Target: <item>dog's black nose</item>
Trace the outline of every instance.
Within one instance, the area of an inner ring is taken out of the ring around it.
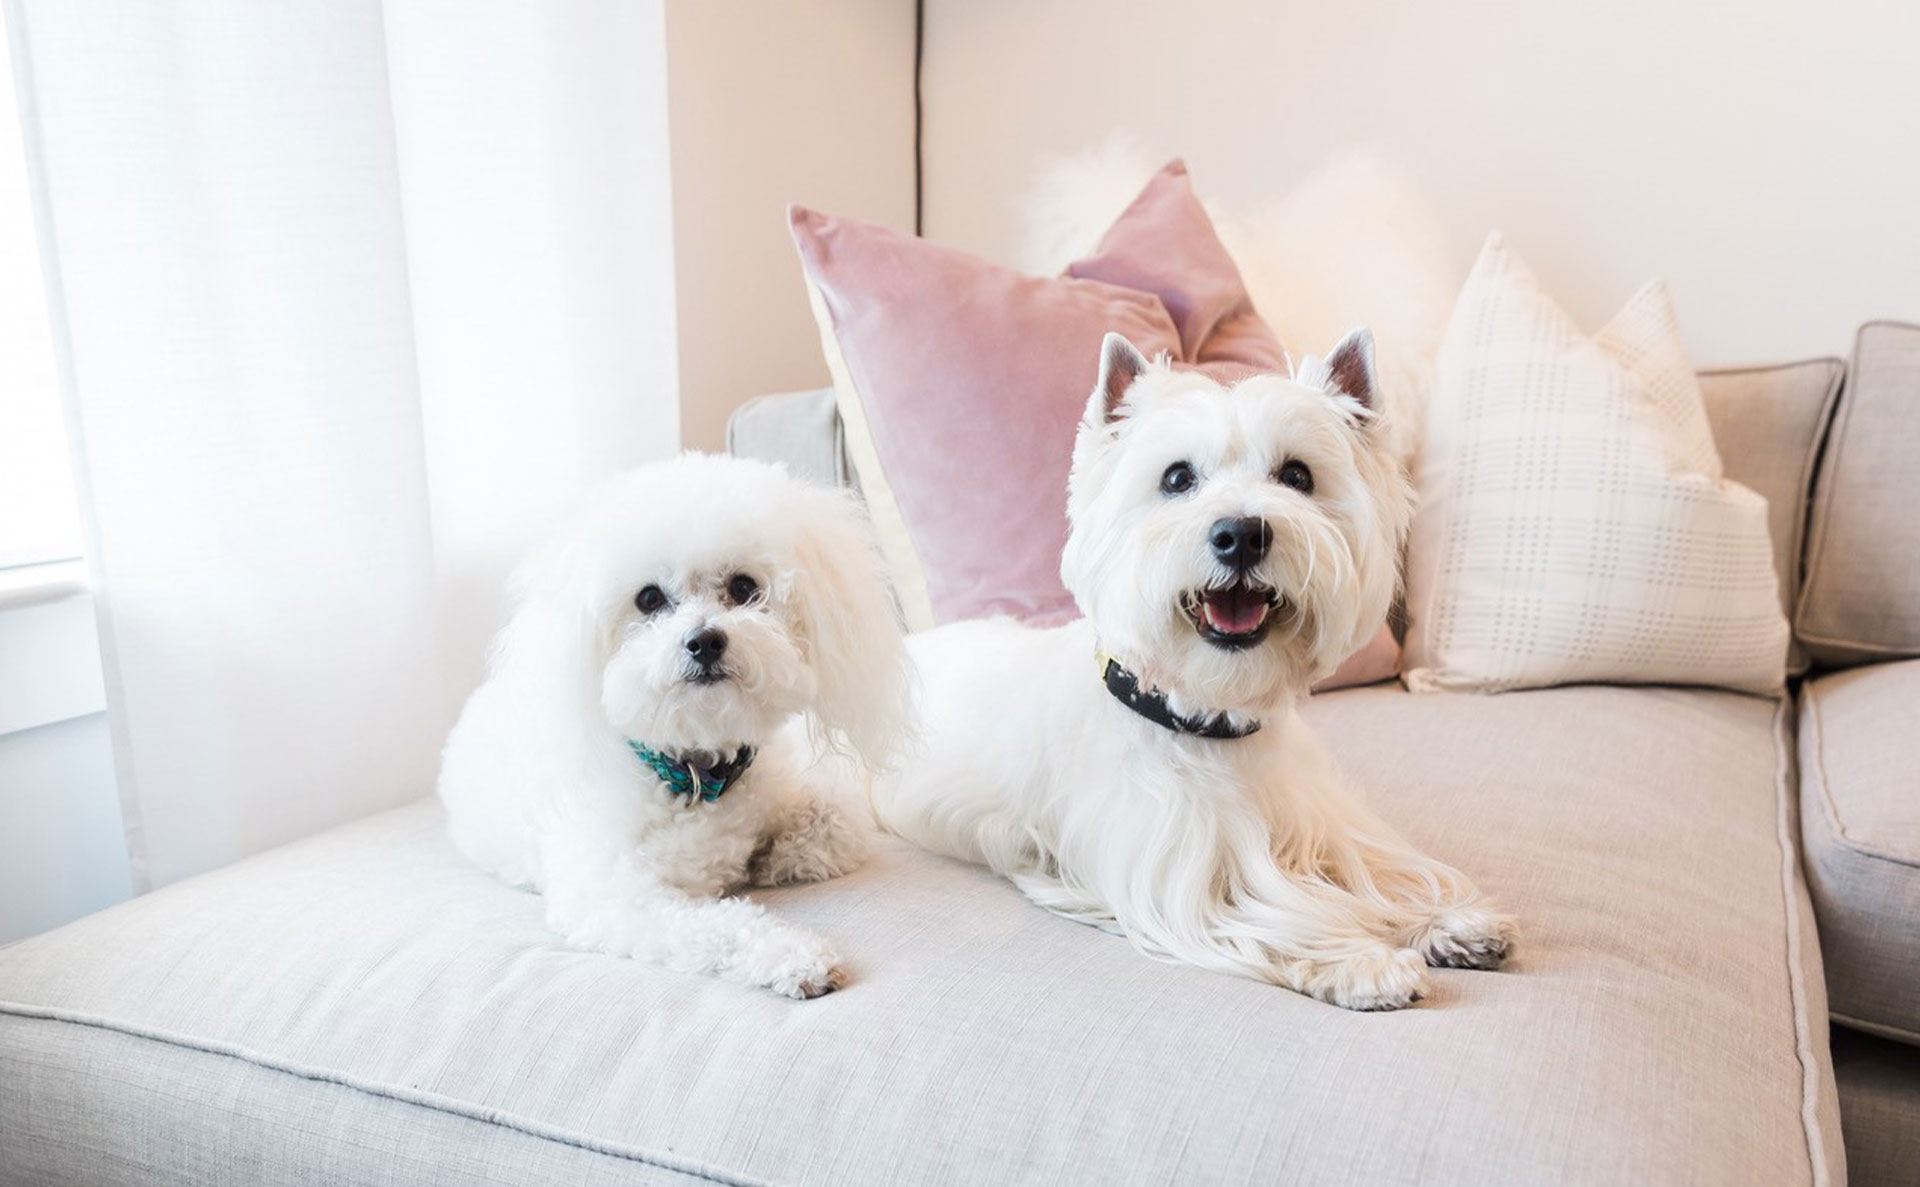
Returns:
[[[694,664],[704,669],[710,669],[721,660],[727,645],[727,637],[723,631],[710,627],[704,627],[690,632],[683,641],[685,649]]]
[[[1214,556],[1222,563],[1236,570],[1246,570],[1258,564],[1266,556],[1271,540],[1271,531],[1265,519],[1254,517],[1234,517],[1216,520],[1209,530],[1209,543]]]

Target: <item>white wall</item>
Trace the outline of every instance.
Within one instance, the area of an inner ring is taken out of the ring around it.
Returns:
[[[1668,277],[1697,363],[1846,353],[1855,325],[1868,317],[1920,317],[1920,5],[1878,0],[1757,0],[1742,4],[1648,0],[1457,0],[1451,3],[1222,0],[1189,6],[1126,0],[926,0],[926,230],[931,237],[1007,259],[1017,236],[1013,202],[1042,160],[1127,129],[1156,151],[1186,156],[1203,194],[1230,202],[1276,194],[1347,147],[1373,147],[1410,173],[1450,224],[1464,263],[1489,227],[1500,225],[1582,323],[1597,326],[1649,275]]]
[[[666,9],[682,436],[688,448],[720,449],[727,415],[742,401],[762,393],[825,385],[828,381],[784,213],[795,202],[910,231],[913,217],[912,125],[913,5],[907,0],[671,0]]]

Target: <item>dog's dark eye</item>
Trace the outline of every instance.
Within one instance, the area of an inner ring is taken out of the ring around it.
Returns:
[[[669,599],[657,585],[648,585],[640,590],[635,597],[635,605],[642,613],[650,616],[665,608]]]
[[[1306,464],[1297,460],[1287,460],[1276,473],[1277,481],[1282,485],[1308,495],[1312,494],[1314,487],[1313,477],[1310,469]]]
[[[1168,495],[1182,494],[1191,490],[1198,480],[1191,464],[1185,461],[1177,461],[1169,466],[1163,473],[1160,484],[1161,492]]]
[[[759,592],[759,587],[754,579],[744,574],[735,574],[727,582],[726,593],[729,600],[736,606],[743,606],[756,597]]]

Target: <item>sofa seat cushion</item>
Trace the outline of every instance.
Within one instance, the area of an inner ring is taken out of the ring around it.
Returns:
[[[1920,659],[1862,667],[1826,676],[1803,686],[1800,733],[1802,822],[1807,873],[1818,918],[1832,1011],[1849,1025],[1920,1044],[1920,766],[1914,728],[1920,697]]]
[[[565,948],[543,930],[538,899],[496,883],[458,858],[429,802],[373,818],[170,888],[0,951],[0,1180],[9,1184],[698,1182],[803,1184],[1047,1182],[1430,1183],[1839,1182],[1841,1152],[1817,946],[1786,830],[1790,723],[1775,702],[1720,692],[1574,687],[1491,698],[1406,694],[1389,686],[1316,697],[1307,712],[1357,780],[1415,841],[1469,871],[1522,918],[1523,943],[1508,972],[1437,972],[1427,1001],[1397,1014],[1352,1014],[1256,982],[1148,960],[1115,937],[1043,913],[990,873],[886,842],[864,869],[836,882],[766,895],[777,910],[838,940],[854,973],[845,991],[803,1003]]]

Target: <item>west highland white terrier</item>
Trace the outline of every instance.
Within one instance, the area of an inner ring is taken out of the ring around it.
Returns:
[[[845,976],[828,944],[730,893],[740,888],[822,880],[854,868],[866,853],[862,831],[823,786],[803,731],[781,726],[800,714],[811,728],[813,747],[838,751],[880,770],[908,737],[908,665],[879,555],[864,515],[849,495],[790,479],[781,467],[693,453],[635,472],[601,493],[579,524],[529,559],[519,575],[519,607],[495,645],[486,682],[470,698],[445,748],[439,788],[457,848],[500,878],[545,894],[547,924],[574,945],[807,998],[839,988]]]
[[[1421,999],[1428,965],[1491,969],[1509,952],[1515,932],[1460,873],[1414,850],[1350,791],[1296,710],[1303,696],[1379,627],[1397,585],[1397,554],[1411,515],[1411,489],[1383,445],[1370,334],[1358,329],[1292,378],[1261,374],[1226,387],[1203,374],[1148,363],[1125,338],[1109,334],[1073,453],[1063,579],[1086,617],[1055,629],[1031,629],[1005,619],[948,625],[909,641],[922,678],[924,753],[874,789],[876,813],[889,828],[926,848],[993,867],[1044,908],[1122,934],[1154,956],[1262,979],[1353,1010],[1397,1009]]]

